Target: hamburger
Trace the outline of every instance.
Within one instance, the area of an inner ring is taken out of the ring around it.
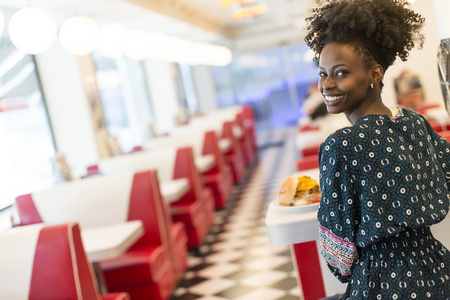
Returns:
[[[321,194],[317,181],[308,176],[290,176],[284,179],[279,189],[277,198],[280,204],[286,206],[297,206],[314,203],[320,202],[320,198]]]

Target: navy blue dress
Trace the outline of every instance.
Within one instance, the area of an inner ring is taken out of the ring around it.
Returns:
[[[325,258],[330,269],[341,282],[348,282],[346,294],[340,299],[450,299],[450,252],[430,233],[430,226],[444,220],[449,209],[450,145],[433,130],[425,118],[409,110],[400,109],[398,114],[391,118],[386,115],[370,115],[362,117],[351,126],[343,128],[330,135],[320,148],[319,154],[320,168],[320,183],[322,197],[318,214],[321,255]]]

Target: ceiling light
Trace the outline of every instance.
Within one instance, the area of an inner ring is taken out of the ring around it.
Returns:
[[[256,1],[254,0],[222,0],[220,1],[219,1],[218,5],[224,7],[231,6],[237,4],[241,4],[239,5],[246,4]]]
[[[86,16],[79,15],[70,17],[63,21],[60,27],[59,38],[63,47],[71,54],[79,56],[86,55],[90,53],[95,49],[97,41],[98,28],[95,22],[90,18]]]
[[[151,44],[151,38],[150,34],[146,31],[141,29],[137,29],[131,31],[127,34],[123,48],[124,53],[129,59],[138,61],[146,59],[149,55]]]
[[[234,16],[236,18],[244,18],[254,16],[265,13],[268,10],[266,5],[255,5],[253,6],[243,7],[235,11]]]
[[[98,38],[97,47],[98,51],[104,56],[110,58],[117,58],[121,56],[123,52],[122,51],[122,46],[124,43],[127,31],[125,27],[118,23],[109,23],[100,27],[98,34]]]
[[[57,26],[52,15],[42,8],[36,7],[25,7],[14,13],[9,23],[9,35],[12,42],[17,48],[30,54],[38,54],[43,52],[50,48],[56,39],[57,31]]]

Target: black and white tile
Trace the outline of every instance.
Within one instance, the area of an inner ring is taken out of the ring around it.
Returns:
[[[235,186],[232,195],[226,208],[216,212],[215,223],[205,242],[198,251],[189,254],[188,268],[170,300],[297,300],[301,298],[301,293],[296,280],[296,275],[292,261],[289,246],[276,246],[270,245],[264,220],[266,215],[268,205],[275,199],[279,185],[284,178],[294,172],[297,155],[294,142],[295,128],[291,128],[267,133],[258,137],[261,147],[259,153],[259,159],[247,168],[244,178],[240,184]]]

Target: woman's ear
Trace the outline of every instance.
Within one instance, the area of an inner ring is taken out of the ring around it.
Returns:
[[[378,64],[374,66],[372,70],[372,82],[375,83],[379,83],[382,79],[384,75],[384,71],[380,64]]]

